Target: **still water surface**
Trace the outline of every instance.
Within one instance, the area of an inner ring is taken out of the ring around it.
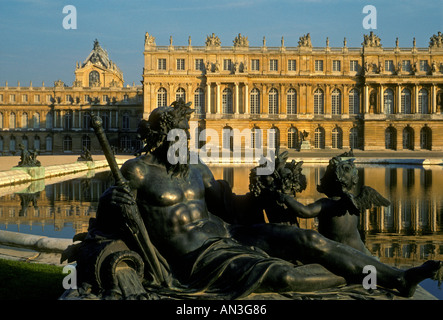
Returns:
[[[369,210],[360,217],[360,231],[369,250],[383,262],[402,268],[412,267],[430,259],[443,260],[443,166],[362,166],[358,167],[360,183],[374,188],[391,201],[390,207]],[[59,238],[71,238],[77,233],[87,231],[89,218],[95,216],[100,195],[113,183],[110,173],[105,171],[60,182],[46,181],[46,186],[40,182],[17,187],[13,190],[5,188],[0,189],[0,229]],[[237,165],[235,166],[216,166],[211,168],[215,178],[227,180],[235,193],[240,194],[247,192],[250,166]],[[316,191],[316,187],[325,171],[326,165],[303,164],[303,172],[306,176],[308,184],[306,189],[296,197],[302,203],[310,203],[324,196]],[[423,282],[422,286],[443,301],[443,289],[438,287],[436,281],[428,280]],[[300,227],[316,229],[317,225],[316,219],[304,219],[300,221]]]

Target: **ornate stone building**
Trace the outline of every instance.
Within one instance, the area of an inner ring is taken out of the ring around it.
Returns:
[[[325,47],[313,47],[309,33],[301,38],[296,47],[287,47],[282,37],[280,47],[268,47],[264,37],[262,46],[251,47],[247,38],[239,34],[230,46],[222,46],[219,38],[214,34],[207,36],[205,46],[192,46],[190,37],[187,46],[174,46],[171,36],[169,46],[157,46],[153,36],[146,32],[145,39],[143,80],[144,102],[144,117],[148,116],[152,109],[161,105],[168,105],[179,97],[192,102],[196,111],[193,120],[198,121],[197,130],[214,129],[221,138],[220,148],[231,149],[236,137],[232,138],[233,129],[251,129],[251,139],[241,143],[255,145],[260,141],[285,148],[300,148],[303,133],[310,149],[350,148],[368,150],[443,150],[443,37],[441,33],[432,36],[428,47],[418,48],[414,40],[411,47],[400,47],[397,39],[395,47],[387,48],[382,46],[380,38],[372,32],[364,37],[361,47],[348,47],[345,38],[341,47],[330,47],[328,38]]]
[[[89,124],[89,112],[94,112],[102,117],[107,135],[112,145],[121,152],[129,152],[139,147],[135,132],[143,111],[142,103],[143,94],[141,86],[124,86],[123,74],[96,40],[90,53],[83,63],[76,63],[75,80],[71,86],[66,85],[62,80],[55,81],[53,86],[44,86],[36,87],[31,83],[27,86],[23,86],[19,83],[14,88],[7,84],[0,88],[0,153],[5,155],[16,154],[19,144],[24,144],[27,148],[40,150],[40,154],[79,154],[86,145],[93,153],[101,149],[93,131]]]

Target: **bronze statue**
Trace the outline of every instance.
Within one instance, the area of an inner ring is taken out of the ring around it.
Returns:
[[[400,270],[381,263],[375,259],[348,246],[328,239],[314,231],[283,224],[263,223],[252,225],[229,224],[220,217],[235,217],[237,213],[250,208],[256,210],[259,204],[252,195],[236,196],[226,183],[215,180],[206,164],[172,163],[168,162],[168,153],[175,141],[169,141],[167,136],[171,129],[179,129],[188,133],[190,116],[193,110],[181,100],[173,105],[154,109],[147,120],[143,120],[138,132],[146,143],[143,154],[126,162],[121,168],[122,180],[104,192],[100,200],[96,217],[91,220],[88,232],[80,244],[70,247],[62,258],[77,262],[77,277],[81,293],[85,295],[95,294],[102,298],[158,298],[159,294],[171,297],[209,299],[232,299],[244,297],[254,292],[305,292],[340,286],[349,283],[362,283],[362,270],[367,264],[376,267],[378,284],[398,291],[401,296],[412,296],[418,283],[427,278],[434,276],[441,266],[440,261],[429,261],[421,266],[407,270]]]
[[[41,166],[41,165],[40,161],[36,159],[39,152],[38,150],[30,151],[28,151],[24,145],[20,143],[19,145],[20,153],[20,160],[17,166],[18,167],[37,167]]]

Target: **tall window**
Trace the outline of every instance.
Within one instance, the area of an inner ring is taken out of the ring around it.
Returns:
[[[54,128],[53,127],[53,114],[52,112],[48,112],[46,115],[46,119],[45,121],[47,130],[48,129]]]
[[[186,101],[186,97],[185,90],[182,88],[178,88],[176,92],[176,95],[175,100],[177,101],[181,99],[184,101]]]
[[[292,127],[288,129],[288,148],[294,149],[297,148],[298,138],[298,132],[296,128]]]
[[[332,69],[332,71],[341,71],[341,61],[339,60],[333,60]]]
[[[269,92],[268,100],[269,102],[269,114],[278,114],[278,103],[279,105],[278,96],[278,90],[274,88],[272,88]]]
[[[157,93],[157,107],[166,106],[167,104],[167,93],[166,89],[162,87],[162,88],[159,89]]]
[[[396,148],[396,144],[397,134],[396,129],[390,126],[385,131],[385,148],[388,149],[395,150]]]
[[[423,114],[427,114],[428,112],[428,93],[426,89],[422,89],[419,91],[418,98],[418,113]]]
[[[427,72],[428,70],[428,61],[426,60],[420,60],[419,65],[419,71]]]
[[[232,90],[228,88],[226,88],[223,90],[222,97],[222,110],[223,114],[232,114],[233,112],[233,101]]]
[[[260,63],[259,59],[252,59],[251,62],[251,70],[254,71],[259,71],[260,69]]]
[[[341,94],[340,90],[336,89],[335,88],[332,92],[331,101],[332,113],[333,115],[337,115],[341,114]]]
[[[332,148],[341,149],[342,147],[342,130],[339,128],[337,127],[332,130]]]
[[[352,89],[349,93],[349,114],[359,114],[360,112],[360,108],[359,91],[356,89]]]
[[[403,149],[407,149],[412,150],[414,149],[414,130],[410,127],[408,126],[404,128],[403,133]]]
[[[355,127],[354,127],[350,129],[350,134],[349,138],[350,142],[350,148],[355,149],[356,149],[359,147],[359,143],[358,138],[359,140],[358,129]]]
[[[223,62],[223,70],[227,71],[231,71],[232,69],[232,60],[230,59],[224,59]]]
[[[197,88],[194,93],[194,105],[197,114],[204,114],[205,112],[205,97],[204,90],[201,88]]]
[[[358,70],[358,60],[351,60],[350,63],[350,71],[353,72],[357,72]]]
[[[324,100],[323,91],[320,89],[316,89],[314,93],[314,114],[323,114],[324,112]]]
[[[69,136],[65,136],[63,142],[63,150],[64,152],[68,152],[72,151],[72,138]]]
[[[22,115],[21,126],[23,128],[28,128],[28,115],[25,111]]]
[[[297,93],[295,89],[294,88],[290,88],[287,93],[287,114],[296,114],[297,112]]]
[[[262,133],[260,128],[254,127],[251,131],[251,148],[255,149],[256,148],[261,148],[262,146]]]
[[[195,59],[195,70],[202,71],[206,70],[205,69],[205,67],[203,59]]]
[[[40,126],[40,114],[37,112],[36,111],[33,115],[33,128],[38,129]]]
[[[72,111],[67,111],[64,115],[63,120],[64,118],[64,129],[66,130],[70,130],[72,127]]]
[[[124,112],[123,116],[122,117],[122,128],[123,130],[127,130],[130,129],[130,117],[128,112]]]
[[[15,136],[11,136],[10,138],[9,149],[11,151],[16,151],[16,140]]]
[[[176,60],[176,66],[177,70],[185,70],[185,59],[181,58],[177,59]]]
[[[314,147],[318,149],[324,149],[325,147],[325,133],[323,128],[319,127],[318,126],[315,130],[314,135]]]
[[[268,148],[272,149],[279,148],[280,138],[280,132],[278,128],[277,127],[273,127],[269,130],[268,131]]]
[[[270,62],[270,69],[268,70],[273,71],[278,71],[278,60],[276,59],[271,59]]]
[[[52,141],[53,141],[51,136],[47,136],[45,139],[46,151],[52,151]]]
[[[296,61],[297,60],[292,59],[288,60],[288,71],[296,71]]]
[[[314,64],[315,70],[316,71],[323,71],[323,60],[315,60],[315,66]]]
[[[393,72],[394,70],[394,65],[393,60],[385,60],[385,71],[389,71]]]
[[[100,77],[99,73],[95,70],[94,70],[89,73],[89,85],[90,87],[96,85],[100,82]]]
[[[160,58],[162,59],[158,59],[158,70],[166,70],[166,59],[164,58]]]
[[[228,150],[233,151],[233,131],[231,127],[227,126],[223,128],[222,133],[222,148]]]
[[[401,93],[401,113],[406,114],[411,114],[411,94],[409,89],[403,89]]]
[[[432,148],[432,132],[430,128],[426,126],[420,130],[420,148],[422,149],[431,150]]]
[[[9,118],[9,128],[13,129],[16,128],[16,116],[14,112],[11,112]]]
[[[384,101],[383,99],[384,107],[384,112],[387,114],[393,114],[394,112],[394,94],[392,90],[390,89],[386,89],[384,92]]]
[[[256,88],[255,88],[251,91],[250,100],[250,110],[251,114],[260,114],[260,91]]]
[[[402,60],[402,71],[409,72],[411,71],[411,64],[410,60]]]
[[[82,138],[82,147],[87,148],[89,150],[91,150],[91,140],[89,136],[88,135],[84,135]]]

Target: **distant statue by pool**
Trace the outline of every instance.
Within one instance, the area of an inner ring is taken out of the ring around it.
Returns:
[[[21,152],[20,156],[20,160],[17,166],[18,167],[40,167],[41,165],[40,161],[36,159],[39,152],[38,150],[31,151],[27,150],[25,146],[24,145],[20,143],[19,146],[20,152]]]
[[[77,161],[93,161],[93,159],[90,151],[89,150],[86,146],[84,146],[81,154],[80,157],[78,157]]]

